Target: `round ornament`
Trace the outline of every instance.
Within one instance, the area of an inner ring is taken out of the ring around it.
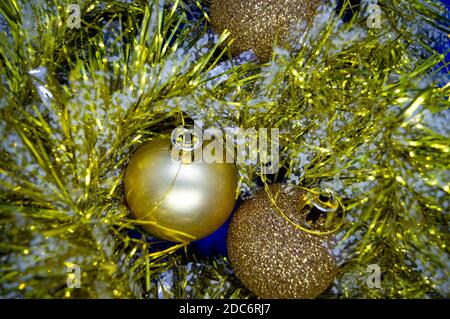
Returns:
[[[286,192],[281,184],[275,184],[269,187],[269,193],[262,191],[258,193],[252,198],[242,203],[233,217],[229,230],[227,239],[229,260],[237,276],[245,286],[258,296],[264,298],[314,298],[323,292],[332,282],[338,271],[336,263],[331,253],[331,246],[332,238],[326,231],[319,235],[313,231],[305,231],[300,229],[294,225],[306,226],[314,222],[314,225],[323,225],[327,218],[323,216],[315,216],[319,207],[323,206],[328,209],[322,212],[326,215],[334,204],[325,203],[331,199],[322,197],[324,205],[311,204],[310,196],[305,191],[296,189]]]
[[[231,46],[232,55],[237,55],[245,51],[252,49],[261,62],[266,62],[270,59],[274,42],[281,43],[285,40],[291,26],[295,25],[304,21],[309,22],[313,17],[321,0],[211,0],[211,21],[213,26],[217,32],[221,33],[226,29],[230,32],[234,40]]]
[[[232,211],[235,203],[237,184],[237,172],[234,164],[222,163],[208,163],[201,161],[187,161],[186,159],[191,157],[187,149],[183,148],[181,159],[174,159],[173,146],[170,139],[158,138],[140,146],[133,155],[125,172],[125,195],[127,203],[134,216],[147,231],[159,238],[176,242],[189,242],[203,238],[212,233],[225,223]]]

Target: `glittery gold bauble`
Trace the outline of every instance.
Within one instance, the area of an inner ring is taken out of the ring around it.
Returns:
[[[261,191],[252,198],[242,203],[232,219],[228,234],[228,253],[231,264],[237,276],[245,286],[258,296],[264,298],[314,298],[323,292],[332,282],[337,272],[337,266],[328,248],[330,237],[310,234],[297,228],[286,220],[275,207],[265,191]],[[279,209],[292,221],[301,225],[307,216],[301,212],[307,200],[307,196],[303,191],[295,190],[290,193],[285,192],[279,183],[269,187]]]
[[[125,178],[125,194],[127,203],[133,214],[143,227],[158,238],[178,242],[187,242],[200,239],[207,236],[216,230],[227,220],[233,209],[235,202],[237,183],[237,172],[234,164],[218,163],[211,164],[200,162],[186,163],[174,160],[171,153],[171,145],[170,140],[158,139],[146,143],[139,147],[132,157],[126,171]]]
[[[283,42],[288,34],[290,27],[304,21],[309,22],[312,18],[321,0],[211,0],[211,18],[212,24],[217,32],[221,33],[226,29],[230,32],[235,41],[231,46],[232,53],[236,55],[251,49],[262,62],[266,62],[270,59],[275,41],[279,44]]]

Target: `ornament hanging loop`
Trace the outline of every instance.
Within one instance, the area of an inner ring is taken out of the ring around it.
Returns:
[[[345,208],[339,196],[332,190],[327,188],[323,189],[318,188],[310,189],[299,186],[296,186],[306,191],[304,204],[297,208],[299,212],[309,209],[309,212],[306,217],[306,222],[309,217],[313,220],[318,219],[318,216],[310,217],[314,215],[326,214],[325,222],[325,226],[329,226],[332,222],[338,212],[342,213],[342,217],[337,226],[330,230],[317,230],[304,227],[297,222],[293,220],[279,208],[273,195],[268,191],[268,195],[271,201],[274,206],[284,219],[297,228],[305,232],[315,235],[328,235],[337,232],[341,227],[345,218]]]
[[[178,127],[173,130],[171,134],[171,141],[173,146],[178,150],[186,151],[190,152],[199,149],[203,144],[203,138],[201,130],[199,127],[189,126],[185,126],[183,127]]]
[[[332,225],[337,213],[340,209],[344,212],[344,207],[341,202],[339,198],[334,191],[328,188],[322,189],[316,188],[311,190],[307,190],[307,200],[303,208],[304,209],[308,206],[308,213],[305,222],[307,226],[314,229],[314,224],[322,217],[324,217],[324,221],[322,227],[328,229]]]
[[[338,210],[340,205],[336,195],[335,195],[334,191],[328,188],[322,189],[315,188],[315,189],[308,191],[307,194],[308,201],[312,204],[312,206],[319,210],[323,212],[330,213],[334,213]]]

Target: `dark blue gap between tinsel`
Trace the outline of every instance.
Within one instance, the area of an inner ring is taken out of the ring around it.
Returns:
[[[211,235],[199,240],[191,242],[188,246],[188,252],[191,253],[200,258],[207,258],[223,256],[223,257],[227,257],[227,235],[229,226],[234,213],[240,205],[241,200],[239,197],[232,212],[225,223]],[[149,235],[144,235],[145,231],[141,226],[137,226],[137,230],[129,230],[128,233],[129,237],[135,239],[144,240],[151,244],[149,248],[149,253],[161,251],[169,248],[179,243],[162,240]],[[180,250],[175,253],[178,254],[184,254],[184,250]]]

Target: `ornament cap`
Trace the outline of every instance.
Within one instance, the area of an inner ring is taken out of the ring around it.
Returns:
[[[339,202],[337,199],[334,191],[328,188],[321,189],[319,188],[315,188],[307,193],[308,198],[312,205],[318,209],[324,212],[336,212],[339,208]]]
[[[171,139],[172,147],[174,147],[178,150],[188,151],[193,151],[197,149],[202,147],[203,143],[203,139],[201,129],[195,126],[185,126],[181,127],[178,127],[173,130],[171,134]]]

